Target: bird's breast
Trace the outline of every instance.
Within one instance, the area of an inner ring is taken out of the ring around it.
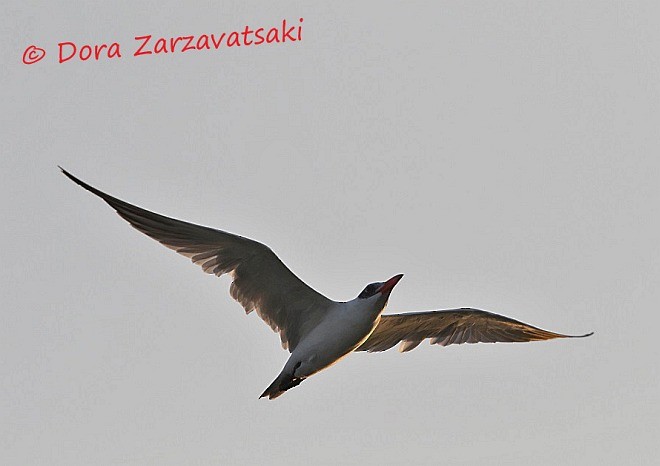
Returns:
[[[327,315],[319,324],[299,345],[295,351],[297,358],[313,363],[315,372],[332,364],[351,352],[363,342],[371,333],[375,327],[379,317],[367,312],[345,305],[349,303],[340,303],[344,305],[329,309]]]

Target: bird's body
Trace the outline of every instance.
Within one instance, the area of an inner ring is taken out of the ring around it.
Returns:
[[[375,302],[358,302],[355,300],[344,303],[335,303],[328,309],[324,318],[299,344],[291,355],[290,359],[294,364],[300,360],[303,364],[295,374],[307,377],[331,365],[341,358],[354,350],[367,339],[376,326],[382,309],[375,308]]]
[[[275,331],[279,333],[283,347],[292,353],[278,377],[261,395],[274,399],[306,378],[330,366],[354,351],[384,351],[400,343],[400,352],[411,351],[425,339],[431,339],[431,343],[441,345],[484,342],[519,342],[573,337],[548,331],[499,315],[475,309],[463,309],[387,315],[382,315],[390,294],[403,275],[397,275],[386,281],[369,284],[355,299],[345,302],[332,301],[314,290],[292,273],[268,247],[259,242],[223,231],[197,225],[156,214],[111,196],[89,185],[62,169],[63,173],[74,182],[101,198],[134,227],[169,248],[189,258],[206,272],[217,275],[232,274],[233,280],[230,289],[231,296],[242,305],[247,313],[254,311]]]
[[[295,348],[277,379],[262,395],[274,398],[283,393],[280,388],[282,384],[286,386],[289,381],[294,380],[300,381],[334,364],[352,352],[366,340],[376,327],[383,309],[378,307],[377,299],[367,300],[360,300],[356,299],[345,303],[335,302],[326,310],[324,318]]]

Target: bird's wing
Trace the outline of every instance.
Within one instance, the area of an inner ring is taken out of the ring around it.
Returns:
[[[320,322],[332,301],[314,290],[293,274],[269,248],[261,243],[233,234],[163,216],[130,204],[100,191],[77,178],[60,167],[63,173],[74,182],[98,196],[116,210],[118,214],[138,230],[190,259],[207,273],[219,276],[229,272],[234,278],[230,288],[231,296],[242,305],[247,313],[254,311],[275,331],[279,332],[283,347],[292,352],[302,338]]]
[[[586,337],[593,333],[576,336],[559,334],[541,329],[504,316],[476,309],[464,308],[460,309],[401,314],[383,315],[375,330],[369,337],[356,351],[378,352],[388,350],[401,341],[399,351],[404,352],[412,350],[428,337],[431,344],[447,345],[468,343],[523,342],[561,338]]]

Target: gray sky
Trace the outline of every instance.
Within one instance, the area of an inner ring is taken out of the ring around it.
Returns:
[[[431,6],[377,2],[341,7],[322,2],[207,2],[199,5],[177,2],[32,3],[12,2],[3,4],[1,115],[2,296],[0,336],[0,461],[4,464],[438,464],[652,464],[657,456],[660,410],[657,350],[660,214],[660,54],[659,11],[656,2],[428,2]],[[128,226],[109,207],[59,174],[57,164],[107,192],[160,213],[242,234],[268,244],[304,281],[333,299],[352,300],[367,283],[406,273],[390,299],[389,312],[475,306],[561,333],[597,332],[589,339],[525,344],[421,346],[412,353],[354,354],[272,402],[257,399],[288,357],[269,328],[228,297],[229,278],[216,279]],[[171,37],[275,26],[285,18],[295,24],[303,16],[302,42],[134,57],[135,36]],[[57,42],[122,43],[122,59],[57,63]],[[31,43],[47,50],[45,59],[27,67],[20,58]]]

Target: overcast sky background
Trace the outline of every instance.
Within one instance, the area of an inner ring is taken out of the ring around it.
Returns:
[[[4,464],[476,464],[651,464],[657,461],[660,409],[657,337],[660,270],[660,18],[657,2],[461,2],[329,4],[325,2],[159,2],[33,3],[10,1],[2,6],[1,196],[0,461]],[[422,346],[410,353],[354,354],[274,401],[257,400],[289,357],[268,327],[229,298],[229,279],[207,276],[191,263],[129,227],[109,207],[59,174],[57,164],[111,194],[161,213],[241,234],[265,242],[306,282],[334,300],[352,300],[367,283],[406,273],[390,299],[389,313],[471,306],[499,313],[560,333],[596,332],[592,338],[523,344]],[[303,42],[134,58],[134,35],[199,35],[296,21],[304,16]],[[56,44],[121,42],[123,59],[57,64]],[[47,49],[46,59],[29,67],[21,63],[22,51],[32,43]]]

